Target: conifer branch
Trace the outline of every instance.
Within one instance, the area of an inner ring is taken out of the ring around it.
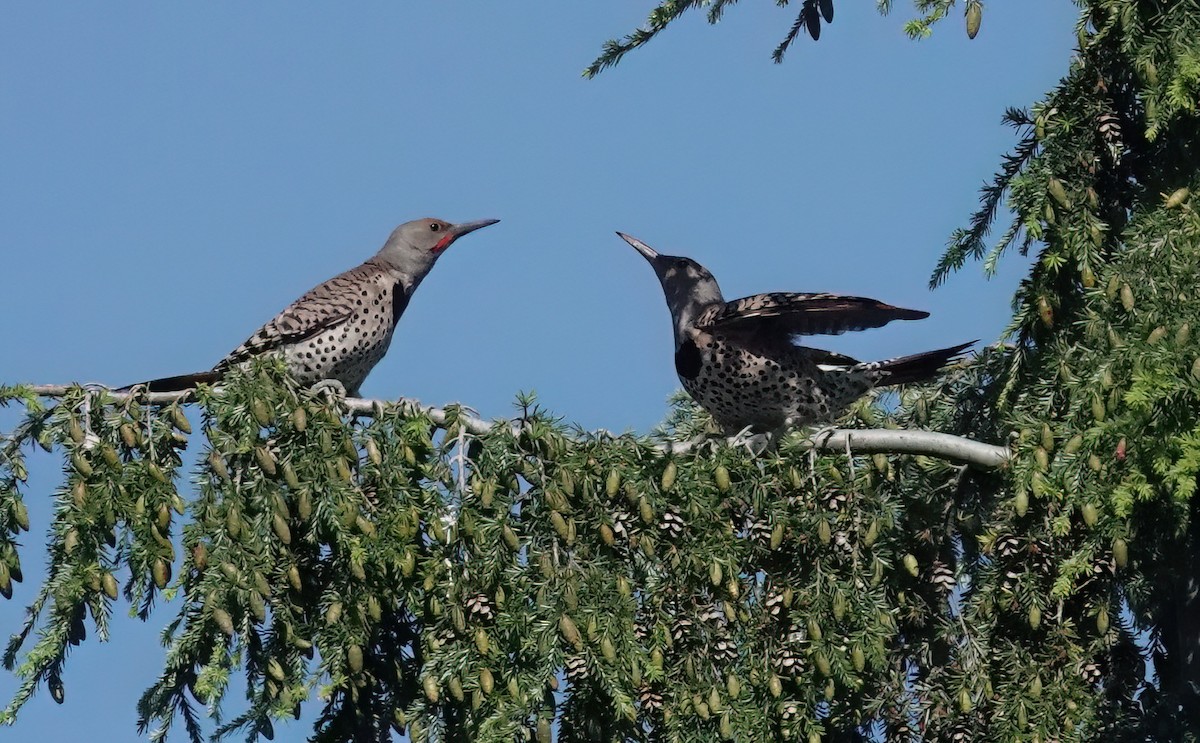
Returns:
[[[988,444],[964,437],[934,431],[894,429],[831,429],[815,434],[811,439],[812,447],[820,451],[839,452],[850,451],[863,454],[886,453],[922,455],[943,459],[950,459],[987,468],[997,468],[1005,465],[1011,456],[1009,450],[1001,446]]]
[[[646,44],[668,25],[687,11],[704,5],[700,0],[663,0],[650,14],[646,28],[639,28],[621,40],[609,40],[604,45],[602,54],[584,70],[583,77],[593,78],[601,71],[618,63],[626,53]],[[710,16],[710,23],[715,23],[719,18],[724,2],[720,2]]]
[[[1025,131],[1022,138],[1013,151],[1003,156],[1003,165],[990,184],[985,184],[980,191],[980,208],[972,215],[969,228],[956,230],[929,281],[930,288],[935,289],[944,282],[950,274],[962,268],[968,258],[981,259],[987,254],[986,238],[990,231],[1005,197],[1014,181],[1038,152],[1039,140],[1033,131]],[[1032,128],[1033,122],[1027,112],[1012,108],[1006,111],[1003,122],[1019,130]],[[995,249],[996,255],[1004,251],[1019,234],[1021,219],[1016,217],[1013,227],[1004,235]]]
[[[808,18],[807,13],[802,10],[796,17],[788,32],[772,54],[773,61],[778,64],[782,62],[786,52],[798,35],[800,30],[805,26]]]
[[[821,452],[871,454],[878,453],[911,454],[958,461],[989,469],[1003,466],[1011,455],[1007,448],[945,433],[919,430],[871,429],[825,429],[813,435],[805,446]],[[442,426],[455,421],[462,430],[474,435],[485,435],[499,426],[507,426],[514,435],[520,434],[521,426],[506,420],[489,421],[459,412],[425,405],[414,399],[383,400],[360,398],[344,398],[339,401],[347,411],[363,417],[372,416],[387,408],[405,407],[428,416],[435,425]],[[134,392],[116,392],[103,388],[92,387],[98,392],[117,402],[134,398],[157,404],[186,402],[194,398],[195,390],[156,393]],[[67,385],[34,385],[27,388],[37,396],[55,398],[63,396],[76,387]],[[655,448],[677,454],[685,453],[695,447],[695,442],[660,443]]]

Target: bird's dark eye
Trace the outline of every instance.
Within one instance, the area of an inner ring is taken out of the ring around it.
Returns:
[[[431,231],[438,232],[441,228],[441,227],[440,223],[434,222],[435,223],[431,223],[430,227]]]
[[[680,269],[686,269],[688,266],[688,261],[684,259],[676,260],[676,267]]]

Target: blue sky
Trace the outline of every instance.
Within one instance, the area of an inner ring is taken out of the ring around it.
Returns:
[[[1068,69],[1076,6],[1025,0],[988,5],[979,37],[969,42],[957,17],[920,43],[903,37],[906,3],[884,18],[870,4],[841,1],[819,44],[800,38],[781,66],[768,57],[794,15],[769,3],[738,4],[716,28],[688,17],[593,81],[579,77],[604,42],[642,23],[651,2],[567,3],[539,0],[521,3],[365,3],[308,8],[282,2],[169,4],[142,2],[7,4],[0,18],[0,298],[0,382],[123,382],[208,368],[297,295],[375,253],[395,224],[423,216],[504,221],[457,243],[416,293],[386,357],[363,386],[365,396],[463,402],[489,417],[508,415],[517,390],[535,390],[544,406],[584,427],[647,431],[662,418],[674,379],[668,313],[652,271],[613,231],[628,231],[663,252],[689,255],[713,270],[728,298],[779,290],[844,292],[931,311],[931,319],[823,341],[827,347],[864,358],[879,358],[998,335],[1009,316],[1009,300],[1026,264],[1014,257],[990,283],[973,266],[932,294],[925,284],[951,230],[964,223],[1013,137],[999,122],[1004,107],[1031,105]],[[122,741],[134,739],[134,701],[161,667],[157,633],[174,611],[164,606],[149,625],[120,620],[108,645],[89,642],[71,654],[63,707],[39,693],[8,737]],[[0,637],[16,629],[36,585],[57,462],[34,456],[26,582],[0,609]],[[308,728],[280,727],[277,740],[303,739]],[[8,701],[16,681],[0,674],[0,700]]]

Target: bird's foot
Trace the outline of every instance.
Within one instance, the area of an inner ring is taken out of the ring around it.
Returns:
[[[347,398],[348,394],[346,389],[343,383],[336,379],[325,379],[314,384],[310,389],[313,394],[319,396],[323,395],[327,397],[330,403],[339,402]]]
[[[744,448],[751,457],[757,457],[770,449],[776,441],[776,435],[772,432],[753,433],[750,425],[728,439],[728,443],[732,446]]]
[[[93,402],[99,394],[108,391],[103,386],[95,383],[90,383],[83,385],[86,394],[81,409],[82,426],[84,431],[84,438],[80,447],[89,452],[101,443],[101,439],[91,430],[91,414]]]
[[[838,429],[835,425],[831,425],[812,427],[807,433],[807,438],[815,444],[822,443],[823,438],[826,442]]]
[[[703,432],[679,442],[671,448],[675,451],[697,451],[704,447],[715,447],[716,443],[719,439],[709,432]]]

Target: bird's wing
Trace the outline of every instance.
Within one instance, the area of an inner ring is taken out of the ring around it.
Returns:
[[[345,272],[315,287],[300,297],[259,329],[217,365],[217,370],[225,369],[252,358],[304,340],[347,321],[353,316],[365,282],[367,266],[363,265]]]
[[[719,305],[705,312],[697,319],[696,326],[706,331],[745,334],[758,334],[764,332],[787,335],[836,335],[846,332],[880,327],[894,320],[914,320],[929,317],[927,312],[900,308],[868,298],[829,294],[799,293],[770,293],[750,296]]]
[[[803,353],[808,358],[820,367],[826,367],[847,368],[855,366],[860,363],[856,358],[830,351],[803,346],[796,346],[797,350]]]

